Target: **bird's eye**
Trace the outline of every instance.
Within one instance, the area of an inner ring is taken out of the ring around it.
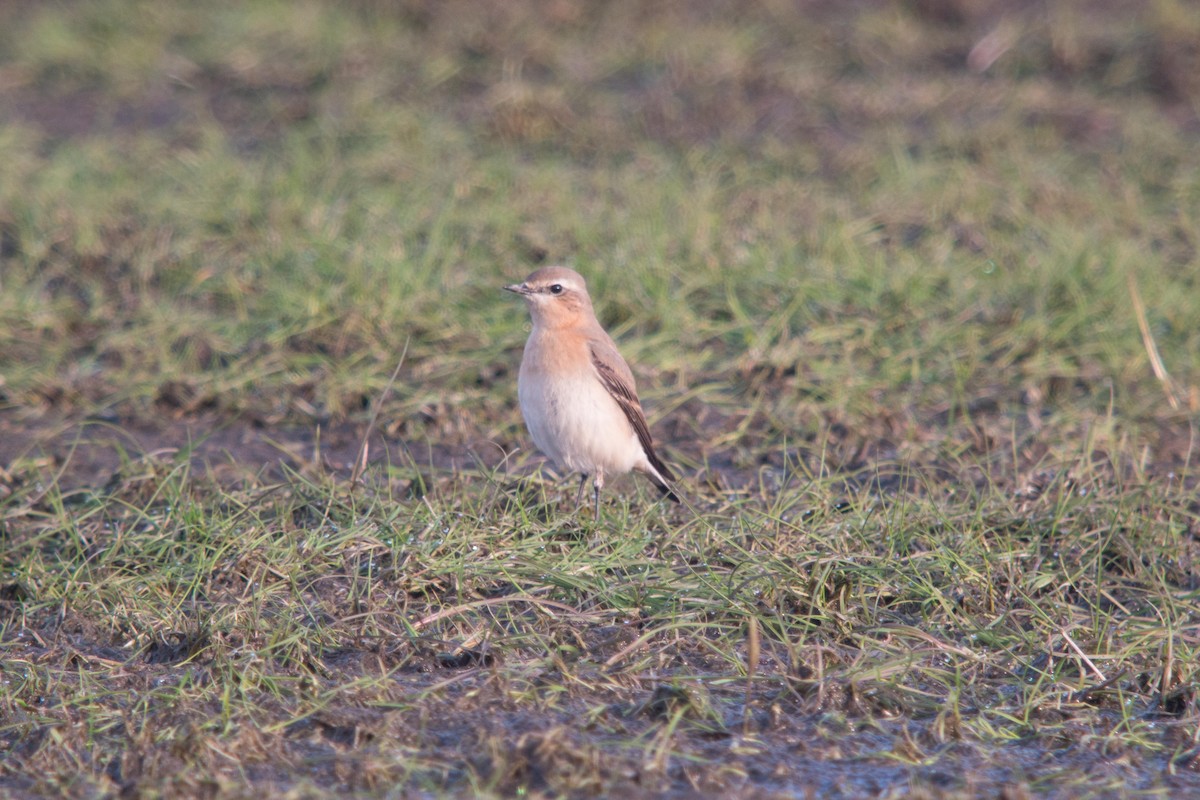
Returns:
[[[563,291],[563,286],[560,284],[552,284],[549,288],[550,293],[554,295],[560,295]]]

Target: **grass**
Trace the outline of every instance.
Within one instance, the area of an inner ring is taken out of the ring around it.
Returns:
[[[1196,791],[1200,744],[1195,424],[1200,405],[1196,26],[1185,3],[1060,5],[1000,14],[970,3],[754,4],[355,3],[186,4],[86,0],[0,9],[0,752],[0,792],[20,795],[707,796],[1162,796]],[[634,365],[656,437],[683,478],[688,507],[664,507],[632,479],[608,492],[599,525],[573,512],[574,483],[540,470],[514,402],[525,311],[498,290],[540,264],[560,262],[586,273],[602,318]],[[361,482],[350,479],[367,428],[371,462]]]

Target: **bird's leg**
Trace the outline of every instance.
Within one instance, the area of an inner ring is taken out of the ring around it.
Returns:
[[[597,523],[600,517],[599,504],[600,493],[604,483],[604,475],[603,470],[597,469],[594,480],[594,516]]]
[[[576,507],[577,513],[582,501],[583,491],[589,476],[587,473],[582,473],[577,492]]]

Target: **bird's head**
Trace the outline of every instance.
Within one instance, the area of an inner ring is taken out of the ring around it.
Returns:
[[[521,295],[525,300],[535,326],[560,327],[570,327],[587,322],[595,316],[583,276],[567,267],[553,266],[540,269],[532,273],[522,283],[505,286],[506,290]]]

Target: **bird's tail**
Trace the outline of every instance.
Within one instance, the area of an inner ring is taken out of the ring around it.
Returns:
[[[645,473],[664,496],[676,503],[680,503],[681,499],[672,485],[676,478],[667,467],[652,450],[647,453],[650,468]]]

